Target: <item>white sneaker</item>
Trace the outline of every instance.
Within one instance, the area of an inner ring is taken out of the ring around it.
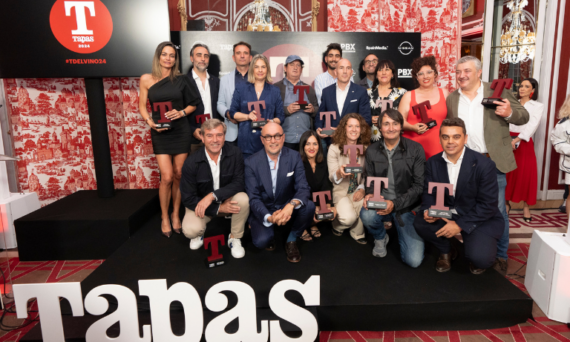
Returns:
[[[190,240],[190,249],[193,250],[198,250],[203,244],[203,236],[199,236]]]
[[[241,240],[237,238],[231,238],[231,233],[228,237],[228,245],[231,251],[232,256],[235,258],[240,258],[244,257],[245,253],[245,251],[241,244]]]

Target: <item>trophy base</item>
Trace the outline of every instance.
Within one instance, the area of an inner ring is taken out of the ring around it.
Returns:
[[[363,171],[363,167],[359,166],[346,166],[344,170],[345,173],[362,173]]]
[[[298,105],[300,106],[300,110],[305,110],[307,108],[308,104],[309,103],[305,103],[303,104],[299,103]]]
[[[322,129],[321,134],[329,136],[333,136],[332,135],[334,132],[334,130],[323,130]]]
[[[321,221],[325,220],[329,220],[333,218],[334,217],[334,213],[332,212],[327,212],[329,213],[317,214],[315,215],[317,220]]]
[[[437,122],[434,120],[431,121],[424,124],[426,124],[428,128],[428,130],[437,126]]]
[[[156,124],[155,124],[157,129],[162,129],[166,128],[167,129],[171,129],[172,127],[171,123],[158,123]]]
[[[502,101],[502,98],[484,98],[481,103],[484,106],[491,109],[496,109],[497,105],[492,102],[498,101]]]
[[[212,261],[209,261],[206,257],[205,261],[206,267],[210,269],[213,268],[225,265],[225,261],[223,257]]]
[[[367,201],[367,209],[369,210],[382,209],[386,209],[387,207],[387,202],[383,201],[384,202],[376,201]]]
[[[429,209],[428,211],[428,215],[431,217],[445,218],[450,219],[452,218],[452,212],[449,210],[445,210]]]
[[[258,129],[266,125],[267,123],[267,121],[265,120],[261,121],[252,121],[251,126],[253,130]]]

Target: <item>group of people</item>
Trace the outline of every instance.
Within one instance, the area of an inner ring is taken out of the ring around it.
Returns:
[[[461,233],[473,274],[480,274],[492,265],[505,275],[507,268],[508,230],[507,201],[524,201],[531,206],[536,199],[536,186],[527,186],[533,175],[529,166],[534,159],[534,185],[536,181],[536,160],[531,139],[540,119],[542,105],[537,102],[538,85],[534,79],[525,80],[519,89],[520,101],[506,88],[495,108],[484,107],[480,102],[493,94],[490,84],[481,81],[481,62],[475,57],[463,57],[455,64],[459,89],[450,94],[437,86],[438,70],[434,56],[417,58],[411,66],[416,88],[408,92],[399,86],[396,68],[391,60],[379,60],[375,54],[367,55],[362,66],[367,76],[357,84],[353,82],[353,69],[350,61],[343,58],[341,44],[331,43],[323,55],[328,69],[314,80],[314,88],[300,80],[305,62],[297,55],[286,57],[283,79],[272,85],[268,58],[260,54],[253,56],[249,43],[239,42],[232,48],[236,69],[219,79],[207,72],[210,55],[208,47],[200,43],[193,46],[190,55],[192,67],[186,76],[178,73],[179,57],[174,44],[165,41],[156,48],[152,72],[141,77],[140,113],[152,130],[152,141],[161,174],[160,195],[163,234],[169,238],[173,231],[189,237],[192,250],[201,248],[208,221],[217,216],[231,218],[231,232],[227,240],[233,257],[240,258],[246,254],[241,242],[245,229],[251,229],[252,242],[258,249],[275,249],[274,231],[279,225],[287,228],[286,257],[291,262],[300,262],[299,240],[308,241],[320,238],[323,227],[316,214],[323,210],[313,202],[312,192],[330,191],[332,195],[326,205],[332,212],[332,233],[340,237],[346,229],[357,243],[367,245],[366,231],[375,239],[371,254],[384,258],[389,238],[385,229],[395,226],[403,262],[417,268],[423,260],[425,242],[432,243],[441,251],[435,269],[440,272],[448,271],[457,254],[450,239]],[[453,191],[445,192],[445,204],[452,212],[451,219],[428,216],[428,209],[436,203],[436,191],[427,188],[430,182],[453,184]],[[367,208],[374,193],[370,177],[388,178],[388,184],[381,191],[381,200],[387,203],[385,209]],[[310,86],[304,103],[299,103],[299,85]],[[347,167],[354,159],[362,168],[362,172],[351,172]],[[171,122],[171,129],[157,128],[157,118]],[[172,105],[160,114],[157,104],[170,101]],[[327,127],[322,112],[334,112]],[[418,109],[418,105],[425,107],[430,126]],[[180,220],[179,208],[182,201],[185,208],[184,219]],[[250,102],[265,101],[265,106],[253,107]],[[202,114],[209,114],[209,120],[197,120]],[[346,147],[352,145],[362,145],[361,151]],[[168,215],[171,197],[174,211]],[[147,99],[154,110],[147,112]]]

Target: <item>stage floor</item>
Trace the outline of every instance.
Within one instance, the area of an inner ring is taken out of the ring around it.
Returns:
[[[195,287],[202,299],[211,286],[223,281],[236,280],[249,284],[255,291],[260,321],[268,310],[268,295],[272,286],[282,279],[295,279],[304,283],[311,275],[321,275],[321,305],[315,308],[320,330],[342,331],[347,330],[468,330],[506,327],[524,322],[531,316],[532,299],[492,269],[479,276],[471,275],[467,261],[462,257],[455,261],[450,272],[439,274],[434,269],[437,254],[428,248],[424,262],[417,270],[406,266],[400,259],[395,228],[390,230],[389,254],[384,258],[376,258],[371,255],[372,243],[359,245],[346,233],[341,237],[334,236],[329,228],[323,229],[323,237],[315,242],[300,242],[302,261],[295,265],[286,260],[283,244],[286,233],[277,234],[277,248],[273,251],[259,250],[252,245],[247,231],[244,240],[247,255],[242,259],[233,259],[227,247],[221,247],[227,262],[226,266],[210,269],[205,268],[204,260],[208,254],[204,249],[190,251],[189,240],[182,235],[173,234],[170,240],[160,235],[160,216],[156,215],[87,278],[81,283],[84,297],[94,287],[105,284],[120,284],[128,287],[138,295],[138,279],[167,279],[168,286],[178,282],[188,282]],[[207,236],[229,233],[229,220],[217,219],[212,221],[206,232]],[[75,330],[98,318],[92,317],[77,318],[65,316],[66,336],[70,338],[68,328]],[[138,297],[141,325],[147,320],[148,297]],[[172,327],[174,332],[183,331],[177,320],[182,316],[173,303]],[[39,331],[39,325],[22,340],[31,341]],[[295,302],[302,303],[300,295],[296,293],[286,297]],[[218,314],[209,313],[205,308],[205,324]],[[230,308],[234,300],[230,297]],[[77,337],[83,335],[77,330]]]

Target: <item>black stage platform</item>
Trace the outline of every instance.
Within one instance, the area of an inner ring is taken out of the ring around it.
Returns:
[[[14,221],[18,245],[19,257],[21,261],[67,260],[82,260],[105,259],[115,251],[148,220],[160,210],[158,198],[158,190],[154,189],[144,190],[116,190],[113,198],[99,198],[96,191],[79,191],[44,207],[19,219]]]
[[[245,235],[246,256],[242,259],[232,259],[228,247],[222,247],[228,265],[208,270],[203,262],[207,255],[206,250],[193,251],[189,250],[189,240],[182,235],[174,234],[170,240],[160,235],[160,218],[156,215],[128,241],[82,282],[83,297],[94,287],[105,284],[123,284],[138,294],[137,280],[142,279],[167,279],[168,287],[178,282],[187,282],[196,288],[203,302],[206,293],[211,286],[226,280],[237,280],[249,284],[255,291],[258,310],[258,321],[272,315],[268,306],[268,294],[273,285],[284,279],[295,279],[304,283],[311,275],[321,275],[321,305],[315,308],[320,330],[326,331],[361,330],[369,331],[392,330],[460,330],[487,329],[511,326],[526,321],[531,315],[533,300],[492,269],[479,276],[472,275],[464,258],[456,260],[451,271],[441,274],[434,270],[437,254],[429,249],[423,264],[416,270],[401,263],[395,228],[390,230],[389,255],[381,259],[371,255],[372,244],[359,245],[346,233],[341,237],[334,236],[329,229],[323,229],[323,237],[316,242],[301,242],[302,261],[295,265],[286,260],[283,244],[286,235],[279,236],[276,251],[257,250],[251,243],[249,232]],[[79,317],[64,316],[66,338],[83,338],[89,324],[101,317]],[[229,234],[229,220],[215,219],[208,227],[206,235],[216,235],[222,232]],[[182,314],[173,302],[172,307],[172,328],[177,335],[183,332]],[[149,324],[148,297],[138,297],[140,323]],[[21,341],[39,341],[41,337],[38,325]],[[286,297],[299,305],[304,304],[299,293],[289,292]],[[218,315],[205,309],[205,324]],[[235,300],[235,295],[229,294],[230,308]],[[235,329],[229,325],[228,332]]]

